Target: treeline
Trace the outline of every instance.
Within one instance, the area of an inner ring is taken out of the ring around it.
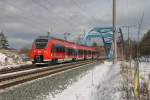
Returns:
[[[128,60],[130,54],[131,52],[132,58],[138,57],[137,56],[137,50],[139,52],[139,56],[150,56],[150,30],[148,30],[145,34],[141,40],[141,41],[138,42],[136,41],[131,40],[130,44],[132,45],[129,45],[129,40],[126,40],[125,43],[125,53]]]
[[[150,30],[147,30],[149,31],[145,34],[140,43],[140,54],[145,56],[150,55]]]

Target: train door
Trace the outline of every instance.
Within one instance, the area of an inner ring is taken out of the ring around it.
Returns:
[[[87,59],[87,50],[84,50],[84,59]]]
[[[67,54],[66,52],[67,56],[67,57],[69,60],[73,60],[75,57],[75,50],[72,48],[66,48],[67,52],[66,50]]]
[[[58,45],[56,45],[56,44],[52,46],[52,54],[54,59],[64,59],[65,53],[65,47]]]

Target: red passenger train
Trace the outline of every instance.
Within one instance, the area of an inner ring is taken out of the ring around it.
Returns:
[[[74,42],[70,42],[63,40],[54,38],[50,36],[41,36],[37,38],[33,43],[30,57],[31,59],[33,64],[38,63],[55,63],[59,61],[59,62],[63,62],[67,60],[67,61],[69,60],[73,60],[73,61],[81,59],[92,59],[97,58],[96,49],[92,47],[86,46],[81,45],[73,43]]]

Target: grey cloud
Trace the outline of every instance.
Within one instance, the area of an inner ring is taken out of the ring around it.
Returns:
[[[83,33],[84,29],[87,33],[89,29],[90,29],[97,26],[111,26],[112,21],[112,0],[0,0],[0,30],[3,30],[6,34],[10,40],[9,41],[11,42],[11,46],[16,46],[14,45],[18,43],[17,48],[29,44],[39,35],[47,34],[46,31],[51,31],[55,33],[59,33],[61,34],[65,32],[73,33],[74,35]],[[149,10],[150,2],[149,0],[118,0],[117,3],[117,19],[118,25],[127,25],[127,24],[131,25],[136,24],[139,18],[139,17],[136,16],[140,16],[142,11],[144,11],[145,15],[143,23],[142,30],[143,31],[147,30],[149,28],[150,24],[149,20],[150,16]],[[134,38],[134,35],[137,31],[137,29],[136,28],[131,30],[133,36]],[[126,36],[126,30],[124,33],[125,33]]]

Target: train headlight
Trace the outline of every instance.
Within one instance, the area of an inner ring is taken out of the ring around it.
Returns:
[[[44,53],[47,53],[47,51],[44,51]]]

